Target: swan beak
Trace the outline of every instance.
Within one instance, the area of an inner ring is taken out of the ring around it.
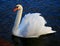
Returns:
[[[16,12],[18,9],[18,7],[15,7],[13,10],[13,12]]]

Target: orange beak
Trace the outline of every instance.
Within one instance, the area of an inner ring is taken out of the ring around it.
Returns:
[[[13,12],[16,12],[18,9],[18,7],[15,7],[13,10]]]

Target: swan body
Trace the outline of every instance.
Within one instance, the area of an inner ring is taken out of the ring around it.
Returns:
[[[56,31],[53,31],[51,27],[47,27],[45,25],[47,23],[45,20],[42,16],[40,16],[41,15],[41,13],[29,13],[27,14],[23,17],[22,21],[21,21],[21,16],[22,16],[23,7],[21,5],[16,5],[21,8],[19,9],[16,17],[15,23],[13,28],[13,35],[18,36],[18,37],[25,37],[25,38],[36,37],[36,38],[42,35],[49,34],[49,33],[55,33]],[[20,21],[21,21],[21,22]]]

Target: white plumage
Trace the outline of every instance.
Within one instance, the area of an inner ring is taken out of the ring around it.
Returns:
[[[45,17],[39,16],[42,14],[40,13],[29,13],[24,16],[21,22],[20,23],[21,17],[21,15],[23,15],[18,12],[16,19],[14,28],[13,29],[13,33],[15,36],[28,38],[33,37],[40,37],[38,36],[51,33],[55,33],[57,31],[53,31],[51,27],[46,27],[45,24],[47,23],[44,18]],[[18,16],[20,16],[19,22],[18,20]],[[20,11],[21,12],[22,12],[21,8]],[[19,5],[18,5],[18,6],[22,7]],[[17,22],[18,22],[19,23],[17,23]],[[17,25],[17,28],[16,26]]]

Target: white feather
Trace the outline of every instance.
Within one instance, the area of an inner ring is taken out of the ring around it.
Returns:
[[[41,14],[39,13],[31,13],[33,14],[30,13],[28,14],[26,14],[23,18],[20,25],[19,26],[19,27],[16,33],[19,34],[16,36],[23,37],[39,37],[41,35],[52,33],[56,32],[54,31],[52,31],[51,27],[46,27],[45,24],[47,23],[43,17],[39,15]]]
[[[57,31],[53,31],[51,27],[46,27],[45,24],[47,23],[44,18],[45,17],[39,16],[42,14],[40,13],[29,13],[24,16],[21,22],[20,22],[22,14],[22,10],[18,11],[18,12],[15,23],[13,30],[13,35],[20,37],[30,38],[31,37],[39,37],[39,36],[51,33],[55,33]],[[20,6],[19,4],[18,6]],[[22,7],[22,9],[23,9],[23,8]],[[21,12],[21,13],[20,14],[20,12]],[[20,23],[20,24],[19,25],[19,23]]]

